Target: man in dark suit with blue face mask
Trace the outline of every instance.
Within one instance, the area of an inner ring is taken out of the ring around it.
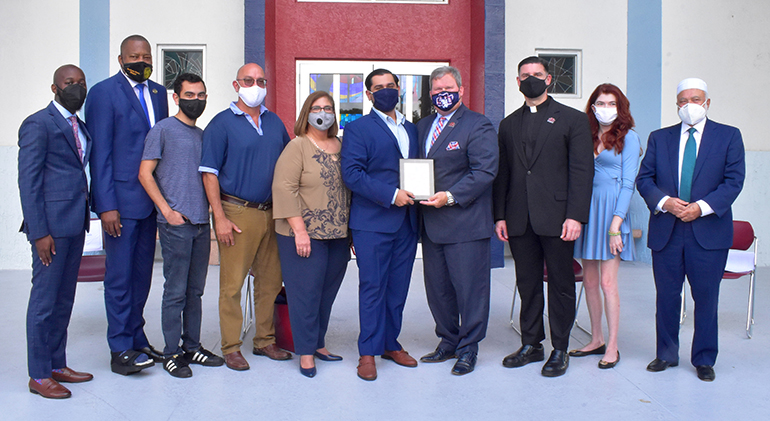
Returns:
[[[94,378],[91,374],[77,372],[67,367],[66,356],[67,329],[74,301],[78,272],[89,222],[88,199],[88,183],[84,168],[90,153],[92,142],[86,127],[74,113],[81,108],[87,92],[85,77],[81,69],[73,65],[64,65],[56,70],[51,88],[56,97],[47,107],[28,117],[19,129],[18,182],[24,219],[21,230],[25,233],[32,246],[32,286],[27,315],[27,327],[29,391],[47,398],[68,398],[72,393],[59,382],[84,382]]]
[[[497,173],[498,163],[497,135],[491,123],[486,117],[467,108],[462,102],[464,91],[460,73],[456,68],[447,66],[435,69],[430,76],[432,102],[437,111],[434,117],[424,118],[418,122],[420,158],[433,159],[437,193],[422,203],[422,235],[424,272],[427,299],[436,324],[436,334],[442,340],[435,351],[420,358],[424,362],[440,362],[458,356],[451,374],[464,375],[474,370],[478,351],[478,343],[485,337],[488,321],[490,293],[490,238],[493,234],[492,207],[492,184]]]
[[[141,35],[131,35],[122,42],[118,61],[122,68],[117,74],[95,85],[89,93],[85,109],[86,118],[94,138],[93,153],[90,160],[94,212],[99,215],[105,232],[106,270],[104,282],[105,292],[105,304],[108,322],[108,343],[112,354],[111,371],[124,375],[132,374],[163,360],[163,356],[151,347],[144,332],[143,311],[150,289],[156,237],[156,214],[153,203],[139,182],[138,175],[146,135],[155,123],[168,116],[167,94],[164,87],[148,79],[152,71],[152,56],[150,43]]]
[[[378,69],[370,73],[365,80],[367,96],[375,105],[370,113],[347,125],[341,151],[342,178],[352,193],[349,225],[357,255],[359,270],[359,313],[361,330],[358,342],[360,357],[357,376],[365,380],[375,380],[377,376],[374,356],[379,355],[406,367],[416,367],[417,363],[402,347],[397,340],[401,327],[403,310],[409,286],[417,246],[417,216],[412,193],[399,188],[399,159],[417,157],[417,128],[395,109],[399,98],[398,78],[388,70]]]

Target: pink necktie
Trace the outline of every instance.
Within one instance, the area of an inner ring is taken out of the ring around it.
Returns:
[[[77,117],[73,115],[67,118],[71,121],[76,145],[78,149],[79,157],[82,163],[84,158],[83,149],[80,140],[79,141],[78,124]]]
[[[437,125],[432,135],[431,143],[431,147],[433,146],[440,134],[447,119],[448,118],[441,116],[443,117],[440,117]]]

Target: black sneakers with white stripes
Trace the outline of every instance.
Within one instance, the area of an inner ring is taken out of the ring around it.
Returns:
[[[184,359],[190,364],[197,364],[211,367],[224,365],[225,362],[223,358],[201,347],[197,351],[193,352],[186,352],[184,355]]]
[[[164,361],[163,366],[166,371],[173,376],[179,378],[188,378],[193,375],[192,371],[189,367],[188,362],[183,358],[181,354],[177,354],[167,358]]]

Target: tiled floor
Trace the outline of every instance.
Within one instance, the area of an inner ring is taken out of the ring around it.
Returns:
[[[763,363],[770,344],[770,313],[766,305],[770,287],[764,282],[766,269],[759,269],[755,337],[749,341],[744,334],[747,280],[723,282],[720,309],[720,354],[713,384],[698,380],[688,358],[693,326],[691,313],[682,329],[681,365],[661,373],[648,373],[644,367],[654,356],[654,288],[649,265],[623,262],[620,271],[621,311],[620,364],[610,371],[596,368],[599,356],[572,359],[568,374],[558,378],[543,378],[538,363],[515,369],[504,369],[500,360],[519,346],[519,338],[508,324],[513,281],[513,265],[509,257],[506,268],[493,270],[490,325],[487,337],[481,344],[477,371],[463,377],[450,376],[451,362],[407,368],[377,358],[379,378],[371,383],[356,378],[358,318],[357,313],[357,266],[352,261],[334,308],[327,343],[330,350],[345,357],[342,363],[317,362],[318,375],[311,380],[298,374],[298,358],[282,363],[250,355],[250,339],[243,347],[252,369],[245,372],[195,366],[192,379],[174,379],[157,366],[138,375],[125,377],[110,373],[102,288],[100,283],[80,284],[69,332],[69,366],[95,374],[94,381],[70,386],[74,397],[64,401],[46,400],[27,392],[25,321],[30,271],[0,271],[0,336],[4,341],[4,356],[0,368],[0,420],[61,419],[85,420],[312,419],[330,420],[387,419],[428,420],[439,419],[558,419],[581,420],[608,419],[763,419],[770,414],[769,367]],[[417,260],[405,313],[401,343],[416,358],[434,349],[437,343],[422,283],[422,260]],[[218,267],[211,266],[204,302],[203,344],[219,354],[217,303]],[[156,264],[152,291],[146,310],[147,332],[155,347],[163,347],[160,328],[161,264]],[[574,328],[571,347],[580,347],[589,337]],[[588,317],[583,304],[580,317],[587,326]]]

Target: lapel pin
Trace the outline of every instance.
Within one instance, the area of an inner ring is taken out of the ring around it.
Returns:
[[[448,125],[448,127],[453,127],[455,126],[455,122],[450,122]]]
[[[153,88],[152,91],[153,94],[157,94],[158,93],[157,89]]]
[[[556,120],[554,119],[556,118],[551,117],[547,119],[547,122],[551,124],[554,124]]]

